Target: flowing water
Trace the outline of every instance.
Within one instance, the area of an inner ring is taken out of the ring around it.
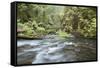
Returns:
[[[24,40],[18,40],[17,43],[17,63],[20,64],[32,64],[45,63],[49,63],[64,62],[80,61],[96,60],[96,40],[88,39],[78,38],[72,37],[74,36],[66,38],[62,38],[56,35],[48,35],[46,36],[41,40],[28,40],[22,39]]]

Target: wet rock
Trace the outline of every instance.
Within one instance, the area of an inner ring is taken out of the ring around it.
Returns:
[[[17,47],[17,52],[22,52],[24,50],[29,49],[34,47],[32,46],[28,45],[30,44],[25,44],[27,45],[24,45]]]
[[[25,64],[32,64],[32,62],[35,58],[36,54],[35,52],[27,52],[18,56],[17,57],[17,61],[18,65]]]
[[[23,52],[25,50],[31,49],[39,47],[38,45],[36,46],[34,46],[27,44],[25,45],[24,45],[17,47],[17,52],[20,53],[18,52]]]
[[[58,36],[56,35],[47,35],[43,38],[46,39],[53,39]]]

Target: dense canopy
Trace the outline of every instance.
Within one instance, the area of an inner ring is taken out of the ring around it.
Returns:
[[[67,37],[71,35],[73,35],[77,37],[94,38],[96,38],[96,8],[94,7],[80,7],[76,6],[78,7],[72,6],[63,6],[47,5],[33,4],[29,4],[19,3],[17,7],[17,19],[18,35],[16,36],[21,37],[38,38],[43,37],[45,35],[50,34],[54,34],[58,35],[62,37]]]

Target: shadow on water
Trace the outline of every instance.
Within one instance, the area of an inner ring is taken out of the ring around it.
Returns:
[[[65,62],[80,61],[96,60],[96,40],[91,39],[79,38],[70,37],[68,38],[59,38],[58,36],[54,35],[50,36],[52,35],[47,35],[49,36],[45,36],[44,39],[40,40],[18,40],[17,43],[18,44],[17,47],[17,59],[18,57],[17,62],[19,64],[33,64],[44,63]]]

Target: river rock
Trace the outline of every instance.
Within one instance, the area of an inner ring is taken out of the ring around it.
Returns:
[[[17,52],[22,52],[24,50],[30,49],[34,47],[28,44],[25,45],[24,45],[17,47]]]
[[[27,52],[18,56],[17,57],[17,61],[18,65],[25,64],[32,64],[32,62],[35,58],[36,54],[35,52]]]

